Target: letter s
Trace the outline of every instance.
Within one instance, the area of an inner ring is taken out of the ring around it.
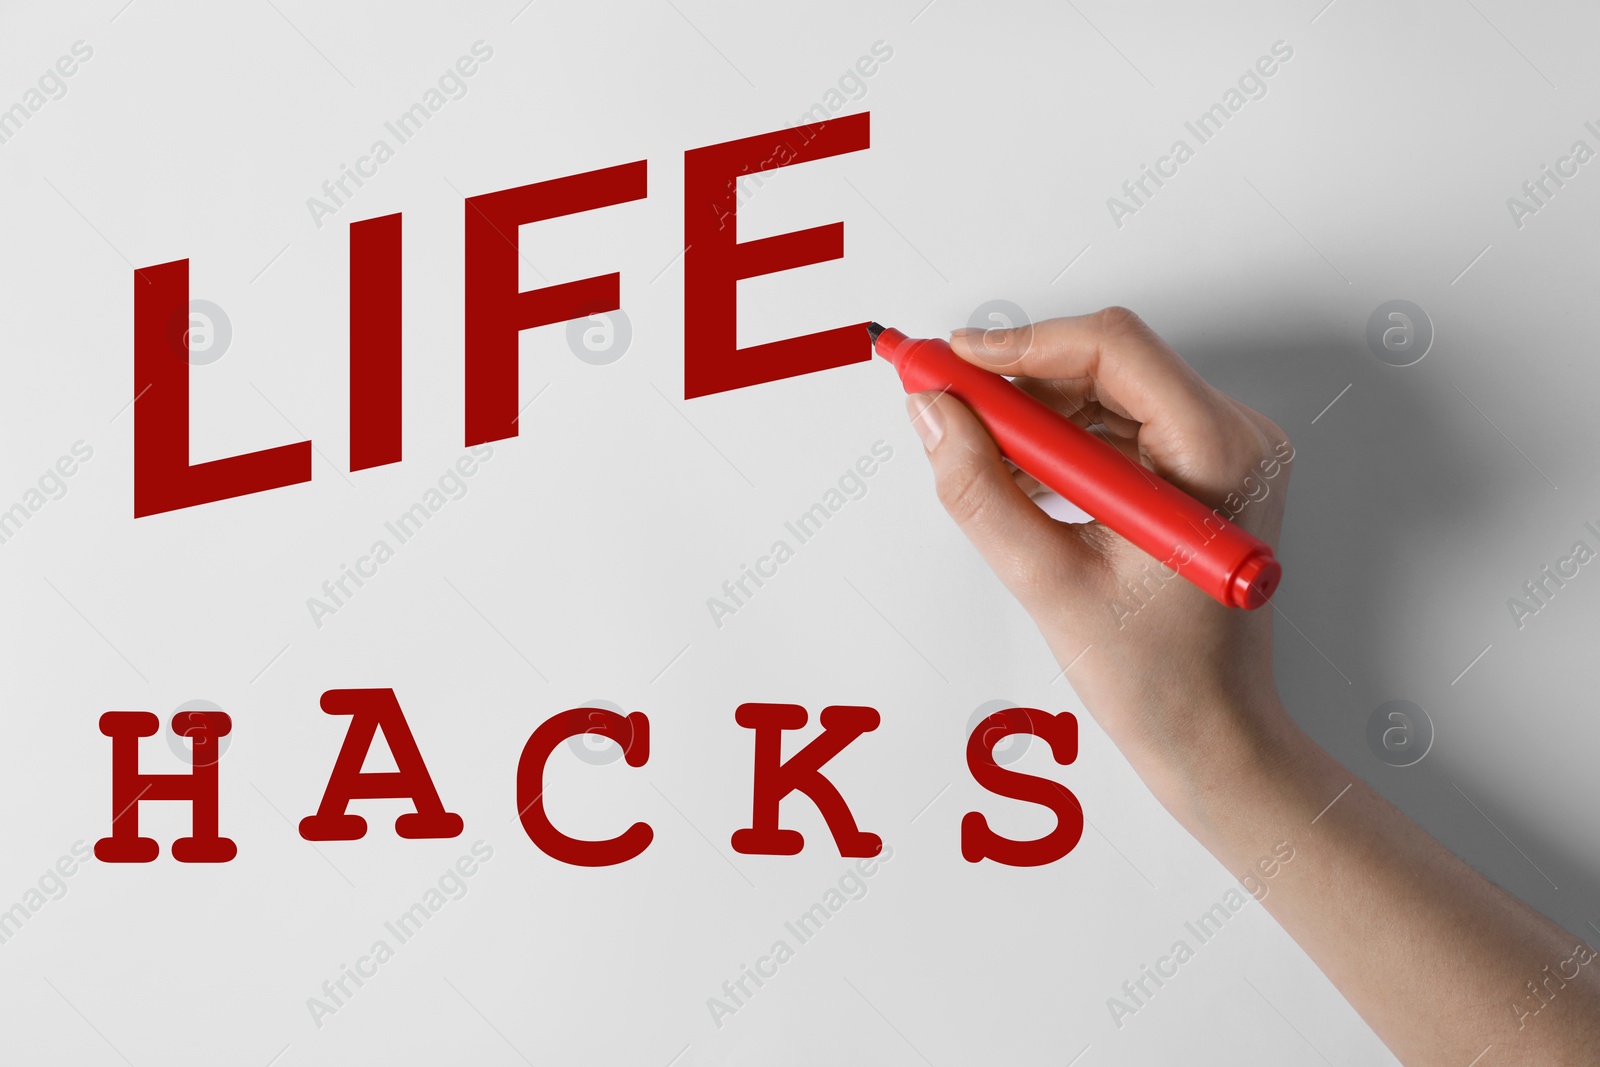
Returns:
[[[1048,742],[1054,762],[1064,765],[1074,762],[1078,752],[1078,727],[1075,715],[1065,712],[1054,715],[1032,708],[1013,708],[996,712],[982,721],[967,740],[967,765],[975,780],[991,793],[1048,807],[1056,816],[1057,826],[1044,837],[1028,841],[1014,841],[994,833],[982,813],[968,812],[960,824],[962,857],[973,864],[987,858],[1009,866],[1038,866],[1052,863],[1070,853],[1082,837],[1084,821],[1082,807],[1070,790],[1056,782],[1000,767],[994,759],[993,745],[1013,733],[1030,733]]]

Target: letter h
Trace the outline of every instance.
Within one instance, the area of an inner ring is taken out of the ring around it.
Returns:
[[[170,849],[175,860],[187,863],[228,862],[238,853],[233,840],[218,836],[218,740],[231,731],[231,717],[220,711],[178,711],[171,720],[172,730],[193,740],[192,771],[178,774],[147,774],[139,772],[138,740],[155,735],[161,727],[157,715],[142,711],[110,711],[100,716],[99,731],[112,739],[112,836],[97,840],[93,853],[101,862],[150,863],[160,854],[156,840],[139,836],[138,807],[142,801],[188,801],[192,806],[192,836],[174,841]]]

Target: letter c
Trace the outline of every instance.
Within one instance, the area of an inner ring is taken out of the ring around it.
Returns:
[[[1157,160],[1155,164],[1155,169],[1162,177],[1169,178],[1176,176],[1178,169],[1177,165],[1173,163],[1173,167],[1170,172],[1163,168],[1164,163],[1171,161],[1172,157],[1170,156],[1164,156]]]
[[[764,956],[757,960],[754,969],[757,974],[764,978],[770,979],[777,974],[777,966],[775,962],[771,971],[763,969],[763,963],[772,961],[772,956]]]
[[[554,827],[545,811],[544,769],[553,750],[569,738],[591,733],[611,739],[621,746],[628,766],[642,767],[649,757],[649,723],[645,714],[637,712],[625,716],[601,708],[578,708],[558,713],[539,726],[526,742],[516,769],[518,817],[530,840],[546,854],[562,862],[579,866],[597,867],[621,864],[641,854],[654,838],[651,826],[639,821],[614,838],[597,841],[572,838]]]

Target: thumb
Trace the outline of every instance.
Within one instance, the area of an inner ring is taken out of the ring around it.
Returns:
[[[923,392],[907,397],[907,409],[932,465],[938,496],[943,506],[1001,580],[1038,623],[1057,616],[1081,596],[1092,593],[1108,572],[1098,550],[1080,535],[1079,528],[1051,519],[1018,485],[991,437],[973,412],[947,392]]]

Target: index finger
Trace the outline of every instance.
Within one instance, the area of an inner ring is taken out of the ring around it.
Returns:
[[[958,356],[984,369],[1008,375],[1047,379],[1093,379],[1097,398],[1139,422],[1160,425],[1174,420],[1192,425],[1200,419],[1214,417],[1216,402],[1211,387],[1169,346],[1134,313],[1123,307],[1110,307],[1091,314],[1057,318],[1007,329],[954,331],[950,344]]]

